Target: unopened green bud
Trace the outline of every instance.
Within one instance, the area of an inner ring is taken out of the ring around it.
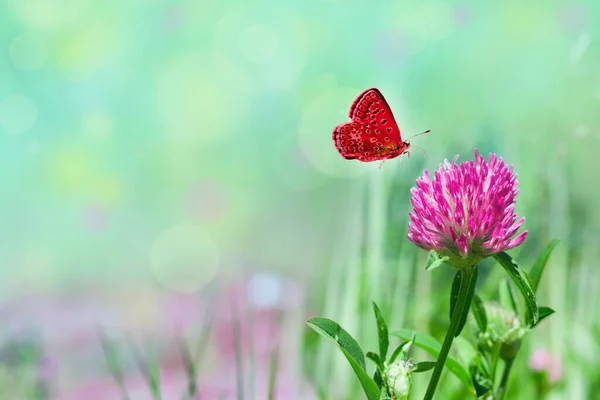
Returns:
[[[408,399],[411,387],[411,380],[409,372],[411,365],[410,361],[398,359],[388,366],[386,363],[385,374],[385,382],[390,391],[393,400],[406,400]]]
[[[481,333],[481,338],[490,348],[497,344],[501,344],[500,357],[505,360],[511,359],[515,357],[519,349],[522,338],[527,331],[521,327],[519,320],[514,312],[507,310],[498,304],[486,301],[485,306],[487,317],[487,328],[485,332]]]

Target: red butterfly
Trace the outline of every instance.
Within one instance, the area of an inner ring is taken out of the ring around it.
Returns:
[[[400,131],[392,112],[384,97],[378,89],[370,88],[361,93],[351,105],[349,115],[352,121],[343,123],[335,127],[332,136],[336,149],[346,159],[357,159],[362,162],[382,161],[382,165],[385,160],[395,158],[405,153],[409,154],[410,142],[402,140]],[[431,132],[427,130],[419,135]]]

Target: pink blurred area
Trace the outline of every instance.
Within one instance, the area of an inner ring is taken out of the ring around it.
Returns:
[[[562,380],[563,374],[563,366],[561,358],[552,354],[547,350],[543,348],[536,348],[530,356],[529,361],[529,366],[532,371],[543,373],[547,375],[549,383],[554,384]]]
[[[126,293],[114,294],[108,298],[91,290],[65,297],[48,294],[19,299],[1,310],[15,344],[35,341],[39,353],[37,358],[39,377],[53,398],[65,400],[122,398],[121,390],[109,371],[99,338],[99,328],[119,352],[127,394],[132,399],[152,399],[148,385],[138,367],[128,337],[145,355],[154,354],[160,366],[161,395],[163,399],[181,399],[187,388],[188,380],[178,340],[183,337],[192,354],[196,353],[199,340],[207,324],[210,330],[206,347],[202,348],[197,381],[198,399],[237,399],[236,330],[239,329],[239,353],[242,363],[242,380],[245,392],[253,391],[256,398],[267,398],[271,359],[278,353],[275,399],[317,398],[304,383],[298,367],[301,363],[297,349],[305,317],[302,288],[291,280],[271,273],[255,273],[245,278],[224,279],[211,290],[195,295],[172,293],[151,289],[133,289]]]
[[[220,375],[201,378],[198,383],[198,392],[194,399],[216,399],[233,400],[238,398],[236,387],[236,370],[220,371]],[[114,381],[107,379],[103,379],[83,384],[58,397],[59,400],[78,400],[82,399],[97,400],[117,399],[122,395],[121,391]],[[162,370],[161,375],[161,398],[165,400],[179,400],[184,398],[187,381],[182,371]],[[127,378],[125,384],[128,395],[130,399],[150,400],[154,399],[144,378],[140,376],[132,376]],[[310,399],[316,397],[305,394],[300,398],[295,391],[293,383],[290,377],[279,377],[280,381],[274,392],[276,399],[286,399],[303,398]],[[255,398],[263,399],[268,397],[268,377],[260,373],[257,377],[257,383],[254,394]],[[246,397],[248,393],[246,388]]]

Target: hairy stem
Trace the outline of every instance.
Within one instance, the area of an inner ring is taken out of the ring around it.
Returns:
[[[438,358],[427,389],[424,400],[432,400],[434,394],[441,376],[446,360],[454,338],[461,324],[463,314],[469,310],[472,300],[472,296],[469,296],[469,289],[471,285],[471,280],[477,277],[476,271],[477,266],[462,270],[462,277],[455,307],[452,316],[449,327],[447,332]]]
[[[502,400],[506,391],[507,384],[509,375],[514,361],[514,359],[510,359],[505,361],[504,367],[500,383],[498,389],[497,393],[496,400]]]

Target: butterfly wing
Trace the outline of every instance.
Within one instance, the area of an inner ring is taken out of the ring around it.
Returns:
[[[346,122],[335,127],[332,136],[335,146],[339,153],[346,159],[358,159],[362,161],[361,156],[370,152],[365,150],[365,147],[362,142],[363,129],[360,123],[352,122]]]
[[[357,97],[351,106],[349,116],[352,120],[371,127],[369,134],[377,134],[375,135],[385,134],[391,141],[402,142],[401,137],[401,133],[391,110],[387,102],[379,90],[375,88],[371,88],[366,90]]]
[[[390,108],[380,91],[374,87],[361,93],[351,105],[349,115],[352,121],[337,125],[333,132],[333,138],[335,146],[340,154],[347,159],[356,159],[360,161],[367,162],[392,158],[401,154],[405,146],[402,141],[400,131]]]

